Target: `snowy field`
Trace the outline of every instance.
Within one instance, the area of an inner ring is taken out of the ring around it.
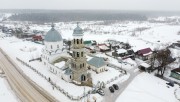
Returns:
[[[10,86],[9,86],[7,81],[3,78],[0,77],[0,102],[18,102],[18,100],[16,96],[14,95],[13,90],[11,90]]]
[[[174,92],[176,89],[180,89],[180,87],[177,85],[176,85],[173,87],[169,86],[169,89],[168,87],[166,83],[168,83],[167,82],[156,77],[152,75],[145,73],[141,73],[143,74],[138,75],[129,85],[121,95],[120,95],[116,101],[117,102],[179,102],[175,97]]]

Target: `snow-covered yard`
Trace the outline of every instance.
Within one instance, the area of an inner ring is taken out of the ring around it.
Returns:
[[[104,82],[111,81],[109,80],[116,78],[114,77],[118,77],[117,80],[118,78],[119,80],[119,75],[122,75],[122,76],[120,77],[123,77],[127,75],[123,75],[122,74],[121,72],[113,68],[109,67],[107,67],[108,71],[102,72],[98,74],[97,73],[93,71],[89,71],[91,74],[93,80],[93,84],[95,84],[95,85],[99,82]]]
[[[117,102],[179,102],[175,97],[174,92],[176,89],[180,89],[178,85],[176,85],[173,87],[169,86],[166,84],[167,82],[154,76],[150,74],[145,73],[141,73],[143,74],[138,75],[130,84],[125,90],[118,98],[116,101]]]

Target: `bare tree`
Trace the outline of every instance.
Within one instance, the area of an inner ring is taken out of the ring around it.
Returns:
[[[165,71],[167,67],[166,67],[169,63],[170,54],[171,54],[170,50],[167,48],[163,49],[165,50],[161,50],[156,52],[154,58],[155,58],[154,61],[155,59],[158,63],[158,67],[157,70],[158,68],[157,74],[163,76]]]

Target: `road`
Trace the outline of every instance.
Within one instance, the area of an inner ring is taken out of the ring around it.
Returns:
[[[115,102],[116,100],[127,87],[137,75],[141,73],[142,72],[136,71],[138,72],[134,72],[134,69],[137,69],[136,68],[130,69],[132,70],[126,70],[128,74],[129,72],[130,76],[128,79],[129,80],[124,81],[126,82],[120,83],[121,82],[117,83],[119,87],[119,90],[115,90],[114,94],[113,92],[112,94],[109,90],[109,87],[105,88],[104,90],[105,94],[103,102]]]
[[[23,77],[23,76],[17,69],[13,62],[9,60],[7,56],[4,55],[1,51],[0,49],[0,66],[2,70],[3,68],[3,72],[4,71],[9,83],[11,87],[14,91],[18,97],[22,102],[55,102],[54,100],[56,99],[52,99],[48,97],[44,94],[43,94],[32,85],[32,83],[31,83]]]

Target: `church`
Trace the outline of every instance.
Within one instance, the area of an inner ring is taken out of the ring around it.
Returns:
[[[77,24],[77,26],[73,31],[73,38],[71,42],[72,46],[71,47],[71,51],[73,52],[72,56],[68,55],[67,50],[64,49],[63,44],[63,40],[61,35],[55,28],[53,24],[52,27],[47,33],[45,36],[44,41],[45,46],[44,47],[42,51],[42,57],[41,55],[42,62],[46,67],[47,65],[48,70],[68,82],[70,82],[81,85],[86,85],[90,83],[92,83],[92,81],[90,73],[87,72],[88,68],[87,67],[87,61],[84,46],[85,48],[83,41],[83,29],[79,27],[79,24]],[[66,63],[61,63],[64,62]]]

